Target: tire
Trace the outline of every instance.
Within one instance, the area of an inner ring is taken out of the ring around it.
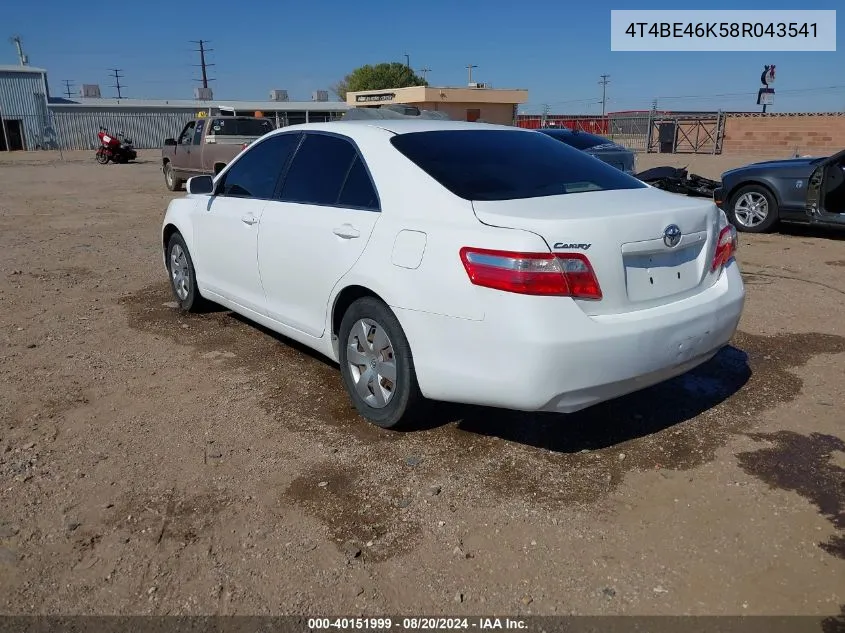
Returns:
[[[176,174],[172,167],[171,162],[164,163],[163,169],[167,188],[171,191],[180,191],[183,185],[183,182]]]
[[[771,231],[779,220],[779,210],[777,201],[769,189],[761,185],[751,184],[740,188],[732,195],[728,208],[728,216],[732,224],[741,232],[758,233],[765,233]],[[761,212],[765,214],[763,218],[759,217]]]
[[[410,346],[398,320],[388,306],[374,297],[364,297],[354,302],[347,310],[342,319],[339,330],[339,355],[340,369],[344,385],[356,409],[368,421],[382,428],[395,429],[408,425],[421,410],[422,398],[417,381]],[[373,350],[372,341],[374,335],[386,348]],[[384,369],[396,379],[391,382],[384,373]],[[349,357],[357,349],[360,353],[357,359]],[[362,364],[355,364],[353,360],[360,360]]]
[[[95,155],[96,160],[98,164],[105,165],[109,162],[109,158],[107,154],[103,151],[97,151]]]
[[[187,312],[200,312],[206,307],[206,302],[197,290],[195,269],[190,254],[183,238],[180,233],[174,233],[169,240],[166,253],[166,263],[171,289],[180,309]]]

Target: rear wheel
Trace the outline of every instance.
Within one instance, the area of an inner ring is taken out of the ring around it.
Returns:
[[[760,185],[753,184],[742,187],[733,194],[729,206],[729,218],[739,231],[754,233],[762,233],[770,231],[779,220],[779,211],[777,202],[772,193],[766,188]]]
[[[373,297],[364,297],[354,302],[344,314],[339,330],[339,362],[344,385],[359,413],[369,421],[383,428],[397,428],[409,422],[414,412],[419,410],[422,398],[417,382],[410,347],[397,318],[386,304]]]
[[[171,191],[179,191],[183,185],[183,181],[177,177],[170,162],[166,162],[163,168],[167,188]]]

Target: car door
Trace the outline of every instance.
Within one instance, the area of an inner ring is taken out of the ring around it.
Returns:
[[[257,264],[257,243],[259,224],[263,207],[274,195],[281,175],[299,139],[297,134],[284,134],[266,138],[245,151],[224,170],[216,180],[214,194],[198,205],[194,225],[197,276],[204,287],[250,310],[264,314],[265,299]]]
[[[174,149],[174,155],[173,164],[175,169],[181,173],[190,175],[190,164],[191,158],[193,137],[196,125],[196,121],[189,121],[185,126],[177,139],[177,144]]]
[[[306,132],[288,168],[277,201],[269,202],[263,210],[258,242],[258,263],[270,317],[311,336],[320,337],[324,332],[328,300],[332,290],[341,277],[351,269],[364,250],[380,213],[378,196],[367,166],[358,149],[348,137],[326,132]]]
[[[840,174],[835,174],[837,180],[842,180],[845,176],[841,171],[845,165],[845,149],[819,162],[815,167],[808,181],[805,209],[808,216],[818,219],[828,212],[824,207],[824,198],[825,188],[833,179],[828,172],[832,169],[840,170]]]
[[[199,174],[203,173],[202,165],[203,145],[203,141],[204,133],[207,122],[205,119],[198,119],[195,126],[191,144],[189,148],[189,157],[186,163],[187,170],[194,174]]]

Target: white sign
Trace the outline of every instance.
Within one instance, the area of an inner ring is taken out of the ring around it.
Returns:
[[[747,51],[836,51],[836,10],[610,10],[611,51]]]

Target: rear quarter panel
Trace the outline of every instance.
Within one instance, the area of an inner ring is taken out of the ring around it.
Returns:
[[[389,133],[373,127],[355,136],[377,188],[381,205],[381,214],[364,252],[354,266],[336,285],[328,306],[328,319],[336,297],[346,286],[359,285],[370,289],[393,307],[479,321],[485,316],[485,297],[490,291],[471,284],[459,255],[461,247],[468,246],[514,250],[549,250],[540,237],[525,231],[489,227],[480,223],[474,215],[471,203],[456,197],[423,172],[389,144]],[[421,259],[416,267],[405,267],[400,235],[404,230],[424,234],[424,245]]]

